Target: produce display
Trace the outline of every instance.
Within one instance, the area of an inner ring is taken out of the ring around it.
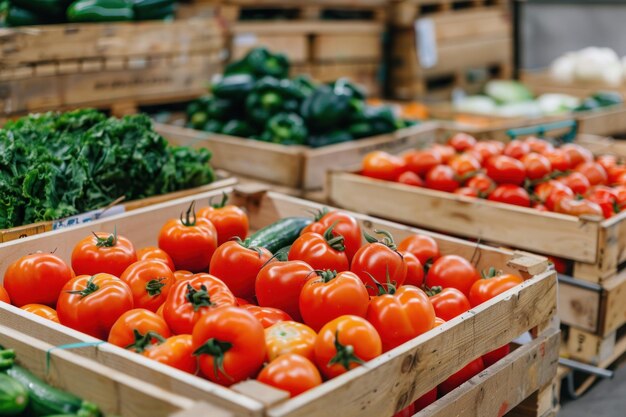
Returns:
[[[613,155],[594,156],[590,151],[574,143],[567,143],[557,147],[549,141],[533,137],[522,140],[514,140],[506,144],[496,141],[478,141],[468,134],[458,133],[451,137],[446,145],[436,144],[427,149],[410,151],[401,156],[395,156],[377,150],[365,156],[361,173],[369,177],[482,199],[577,216],[592,215],[609,218],[622,211],[626,206],[626,164]]]
[[[622,104],[623,100],[620,94],[613,92],[598,92],[584,99],[564,94],[548,93],[535,98],[530,90],[520,82],[511,80],[494,80],[487,83],[484,90],[484,94],[464,97],[454,101],[454,107],[457,111],[506,117],[537,117],[564,114],[572,112],[589,111]]]
[[[391,132],[411,124],[398,118],[389,106],[370,106],[366,104],[364,92],[358,86],[343,78],[328,84],[316,84],[306,76],[288,77],[290,64],[284,54],[274,54],[263,48],[257,48],[250,51],[243,59],[227,65],[223,77],[211,85],[211,95],[199,98],[187,107],[188,126],[200,130],[288,145],[307,145],[315,148]]]
[[[142,20],[150,20],[173,19],[175,10],[175,0],[170,0],[3,0],[3,6],[5,11],[4,22],[7,26],[23,26],[62,23],[67,22],[104,22]]]
[[[193,203],[180,217],[155,226],[154,235],[159,246],[138,249],[118,230],[94,233],[75,243],[69,260],[50,253],[34,253],[10,261],[0,291],[0,300],[168,365],[228,387],[251,377],[296,396],[383,354],[523,282],[523,278],[491,269],[479,272],[469,260],[454,254],[442,254],[435,239],[421,234],[410,235],[397,244],[391,234],[383,230],[364,232],[352,214],[324,209],[311,218],[287,217],[251,233],[246,212],[224,200],[196,211]],[[412,412],[421,409],[509,353],[508,345],[473,361],[409,407]]]
[[[109,118],[96,110],[77,110],[72,112],[38,114],[7,122],[0,133],[0,228],[9,228],[41,221],[54,220],[104,207],[121,197],[130,200],[138,199],[204,185],[215,180],[215,174],[209,163],[212,154],[205,149],[169,146],[167,141],[153,130],[151,120],[145,115],[127,116],[121,119]]]
[[[97,405],[83,400],[75,395],[58,389],[49,385],[15,362],[17,358],[14,350],[0,346],[0,416],[47,417],[98,417],[102,415]]]
[[[550,74],[554,80],[564,83],[573,83],[577,81],[588,82],[599,82],[614,86],[621,86],[626,80],[626,57],[620,58],[616,52],[610,48],[587,47],[578,51],[566,53],[553,61],[550,67]]]

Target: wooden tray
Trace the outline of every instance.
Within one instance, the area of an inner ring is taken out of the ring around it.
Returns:
[[[292,399],[286,399],[285,393],[254,381],[240,383],[228,389],[148,360],[138,355],[107,344],[76,350],[82,355],[94,358],[106,365],[181,395],[208,402],[237,416],[327,416],[331,413],[345,417],[358,416],[389,416],[406,406],[475,358],[509,342],[530,329],[535,341],[522,347],[502,361],[434,404],[420,415],[449,415],[460,406],[473,404],[464,409],[464,415],[469,417],[502,415],[530,396],[537,409],[536,416],[543,416],[552,406],[552,401],[545,401],[545,395],[551,395],[551,383],[556,372],[558,349],[558,331],[549,326],[556,311],[556,274],[548,268],[544,258],[492,248],[428,232],[422,232],[435,237],[443,254],[454,253],[476,261],[477,269],[492,267],[520,274],[527,279],[523,284],[362,366]],[[68,260],[75,241],[93,231],[111,230],[114,226],[138,246],[155,244],[157,232],[154,227],[177,215],[195,200],[198,206],[205,205],[209,198],[220,195],[220,190],[167,202],[73,228],[8,243],[0,248],[0,258],[10,260],[37,250],[56,250],[56,255]],[[249,187],[248,189],[228,190],[234,202],[246,208],[249,214],[251,230],[255,230],[283,217],[303,215],[321,205]],[[54,345],[95,339],[10,306],[0,303],[0,320],[9,327],[18,328]],[[364,229],[382,228],[388,230],[399,240],[420,230],[362,215],[354,214]],[[488,389],[491,395],[482,394]]]
[[[19,364],[51,385],[70,392],[86,400],[97,404],[106,415],[116,414],[125,417],[165,417],[172,413],[193,408],[195,404],[192,400],[179,396],[150,384],[144,380],[128,376],[125,373],[108,368],[94,361],[66,350],[56,349],[52,345],[5,326],[0,324],[0,344],[6,348],[15,350]],[[49,354],[49,368],[47,365]]]

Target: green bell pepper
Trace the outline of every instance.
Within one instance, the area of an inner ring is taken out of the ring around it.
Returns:
[[[48,23],[46,19],[41,15],[20,7],[14,6],[10,6],[7,13],[6,18],[6,23],[10,26],[24,26],[39,25],[43,24]]]
[[[225,75],[238,74],[248,74],[258,78],[266,76],[271,76],[277,78],[287,78],[289,70],[289,62],[285,55],[279,53],[273,54],[265,48],[253,48],[245,57],[228,65],[224,72]]]
[[[337,130],[326,133],[314,135],[309,136],[306,141],[307,145],[313,148],[317,148],[330,145],[351,141],[355,138],[348,132],[344,130]]]
[[[236,74],[232,75],[227,75],[213,85],[211,89],[214,95],[220,98],[236,100],[244,100],[248,96],[255,86],[255,79],[249,74]]]
[[[134,15],[136,20],[160,20],[174,15],[175,9],[174,0],[132,0],[133,4]]]
[[[378,135],[392,132],[405,125],[403,122],[395,117],[390,107],[384,106],[382,107],[366,107],[359,117],[355,118],[354,122],[348,127],[349,132],[356,138],[360,138]],[[398,125],[400,121],[402,125]]]
[[[67,11],[67,17],[70,22],[99,22],[122,21],[128,21],[133,20],[134,16],[133,5],[126,0],[78,0],[71,4]]]
[[[189,118],[188,116],[188,127],[196,129],[203,129],[203,128],[209,119],[209,118],[206,112],[201,110],[197,110],[197,111],[193,113]]]
[[[224,124],[220,120],[210,119],[203,125],[201,130],[208,132],[220,133],[222,130]]]
[[[227,135],[241,137],[248,137],[253,136],[256,132],[254,128],[246,121],[234,119],[229,121],[225,124],[221,130],[221,133]]]
[[[307,97],[313,93],[317,89],[317,85],[313,82],[309,76],[301,74],[295,77],[291,80],[292,84],[299,90],[304,97]]]
[[[342,93],[338,94],[328,86],[324,85],[319,87],[316,91],[305,99],[300,108],[300,113],[307,123],[307,126],[313,130],[320,132],[332,129],[345,122],[350,118],[353,108],[351,104],[351,95]]]
[[[304,96],[299,88],[287,79],[280,80],[269,76],[261,79],[256,83],[252,92],[248,96],[246,100],[246,111],[251,121],[260,125],[264,125],[270,117],[281,112],[296,112],[299,108]]]
[[[601,106],[600,105],[598,101],[592,97],[588,97],[583,100],[583,101],[578,107],[574,109],[575,112],[588,111],[597,109]]]
[[[344,77],[345,78],[340,78],[330,84],[331,88],[338,94],[346,94],[356,99],[363,100],[365,99],[365,93],[362,88],[351,82],[349,79]]]
[[[260,137],[260,140],[268,142],[277,143],[285,145],[300,145],[305,143],[308,135],[308,131],[302,118],[298,115],[294,113],[282,113],[274,116],[267,122],[266,128]]]

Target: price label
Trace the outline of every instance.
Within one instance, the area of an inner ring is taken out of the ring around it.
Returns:
[[[434,67],[437,63],[438,59],[436,38],[435,29],[435,23],[429,18],[422,18],[416,20],[414,23],[415,37],[416,51],[421,67],[426,69]]]
[[[123,213],[126,211],[123,205],[117,205],[106,209],[99,209],[77,215],[58,220],[53,222],[53,230],[65,228],[91,222],[100,219]]]

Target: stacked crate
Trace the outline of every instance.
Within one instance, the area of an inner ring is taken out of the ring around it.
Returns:
[[[449,99],[453,90],[460,87],[470,92],[477,92],[486,80],[493,77],[510,79],[512,64],[512,31],[505,0],[395,0],[392,6],[392,29],[388,84],[389,92],[396,99]]]
[[[379,72],[383,54],[382,47],[386,15],[386,0],[254,0],[222,0],[219,12],[228,29],[231,61],[240,58],[253,47],[264,46],[271,50],[284,53],[293,64],[292,75],[307,74],[319,81],[329,81],[346,76],[367,88],[369,95],[377,95],[380,91]]]

